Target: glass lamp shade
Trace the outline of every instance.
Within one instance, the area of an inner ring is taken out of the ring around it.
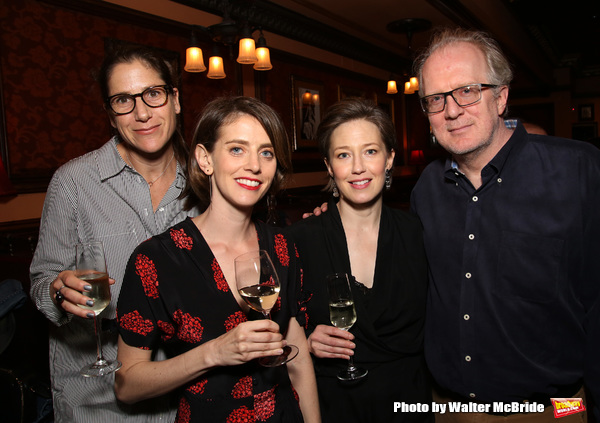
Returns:
[[[257,60],[253,67],[256,70],[264,71],[272,69],[272,65],[270,59],[270,50],[266,47],[257,47],[256,50],[256,54]]]
[[[257,62],[257,57],[255,51],[255,44],[254,39],[250,38],[244,38],[239,41],[239,54],[237,60],[238,63],[245,64],[252,64]]]
[[[413,94],[414,92],[414,90],[409,81],[408,80],[405,84],[404,94]]]
[[[312,94],[308,91],[305,91],[302,98],[303,104],[309,105],[307,104],[312,104],[312,100],[313,98]]]
[[[413,93],[419,90],[419,86],[418,79],[415,77],[411,77],[409,82],[410,82],[411,89]]]
[[[189,47],[186,51],[186,63],[183,69],[188,72],[202,72],[206,70],[206,67],[204,63],[203,55],[202,50],[198,47]]]
[[[387,94],[395,94],[398,92],[397,88],[397,84],[395,80],[389,80],[387,84]]]
[[[207,77],[211,79],[224,79],[226,76],[224,69],[223,61],[222,57],[218,56],[212,56],[209,60],[209,69]]]

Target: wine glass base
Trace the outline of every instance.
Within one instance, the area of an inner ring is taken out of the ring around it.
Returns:
[[[85,366],[80,370],[80,375],[87,377],[97,377],[107,375],[120,369],[122,365],[118,360],[111,360],[113,361],[106,360],[102,360]]]
[[[337,378],[342,381],[352,381],[361,379],[367,375],[369,370],[360,368],[355,368],[353,369],[346,369],[341,372],[337,374]]]
[[[274,367],[282,365],[290,361],[298,355],[299,349],[294,345],[288,345],[283,348],[283,354],[275,356],[271,356],[260,358],[258,361],[260,365],[267,367]]]

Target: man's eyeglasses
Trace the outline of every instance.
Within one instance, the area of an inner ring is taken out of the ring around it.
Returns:
[[[430,95],[420,98],[421,107],[425,113],[432,114],[441,112],[445,110],[447,96],[451,96],[458,105],[462,107],[468,106],[476,103],[481,100],[482,96],[481,91],[486,88],[497,88],[499,85],[485,84],[479,83],[465,86],[443,93],[439,93]]]
[[[136,94],[118,94],[111,96],[106,99],[106,103],[116,115],[124,115],[132,112],[136,106],[136,98],[141,97],[142,101],[148,106],[154,108],[160,107],[166,104],[168,100],[168,93],[173,89],[167,85],[160,85],[147,88],[143,92]]]

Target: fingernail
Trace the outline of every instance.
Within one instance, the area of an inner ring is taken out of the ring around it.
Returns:
[[[90,285],[85,285],[84,288],[85,291],[90,291],[92,290],[92,286]]]
[[[96,315],[92,312],[88,313],[87,312],[87,317],[90,318],[94,318],[95,316]]]
[[[87,306],[92,307],[94,305],[94,301],[92,300],[87,300],[86,303]]]

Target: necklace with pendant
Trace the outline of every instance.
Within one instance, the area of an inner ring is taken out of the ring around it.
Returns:
[[[166,172],[174,158],[174,151],[171,158],[160,175],[152,181],[146,181],[150,188],[151,187],[152,187],[154,183],[158,181]],[[130,157],[127,149],[125,149],[125,153],[129,162],[131,166],[134,170],[139,173],[135,167],[134,166],[131,157]]]

